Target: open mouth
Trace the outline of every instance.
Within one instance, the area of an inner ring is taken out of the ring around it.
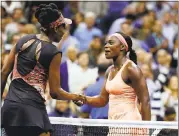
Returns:
[[[107,54],[111,52],[109,50],[105,50],[105,54]]]

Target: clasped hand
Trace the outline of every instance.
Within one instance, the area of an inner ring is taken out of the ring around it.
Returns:
[[[75,100],[72,101],[78,106],[81,106],[86,103],[86,97],[83,95],[78,94]]]

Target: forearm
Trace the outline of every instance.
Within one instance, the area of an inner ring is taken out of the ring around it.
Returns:
[[[58,88],[58,90],[54,92],[52,91],[50,92],[50,96],[51,95],[53,99],[62,100],[75,100],[75,99],[77,95],[78,94],[75,94],[69,93],[61,88]]]
[[[141,108],[142,116],[142,120],[150,121],[151,119],[151,110],[150,103],[148,102],[144,103],[143,102]]]
[[[86,96],[86,103],[92,106],[97,107],[104,107],[108,102],[108,100],[106,100],[101,96],[97,95],[99,96],[96,96],[92,97]]]
[[[6,87],[7,77],[8,77],[6,73],[5,75],[2,71],[1,74],[1,99],[4,91],[5,85]]]

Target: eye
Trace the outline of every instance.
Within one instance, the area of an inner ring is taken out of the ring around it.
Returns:
[[[109,44],[112,45],[114,43],[110,41]]]

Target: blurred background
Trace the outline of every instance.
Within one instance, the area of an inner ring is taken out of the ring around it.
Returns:
[[[136,51],[138,59],[138,65],[141,69],[145,77],[149,92],[150,98],[152,118],[153,121],[174,121],[178,120],[178,78],[177,74],[178,48],[178,2],[157,1],[153,2],[117,1],[107,1],[99,2],[95,1],[91,2],[77,1],[55,1],[55,2],[64,16],[73,20],[73,24],[71,26],[67,26],[67,31],[60,42],[61,43],[54,43],[63,53],[60,77],[61,75],[61,85],[64,90],[74,93],[79,93],[91,96],[98,95],[103,84],[104,80],[104,75],[107,67],[111,65],[111,60],[106,60],[104,53],[104,45],[106,37],[110,34],[120,31],[132,37],[133,47]],[[5,1],[1,3],[1,67],[2,67],[7,58],[11,48],[12,48],[21,37],[27,34],[35,34],[40,32],[40,26],[34,15],[35,9],[42,3],[48,4],[53,2],[33,1],[20,2],[14,1]],[[97,108],[86,105],[79,107],[75,106],[72,102],[52,99],[49,94],[49,88],[47,85],[46,94],[46,105],[49,116],[59,117],[82,118],[107,119],[108,109],[108,105],[102,108]],[[11,79],[9,77],[3,97],[3,100],[6,96]]]

